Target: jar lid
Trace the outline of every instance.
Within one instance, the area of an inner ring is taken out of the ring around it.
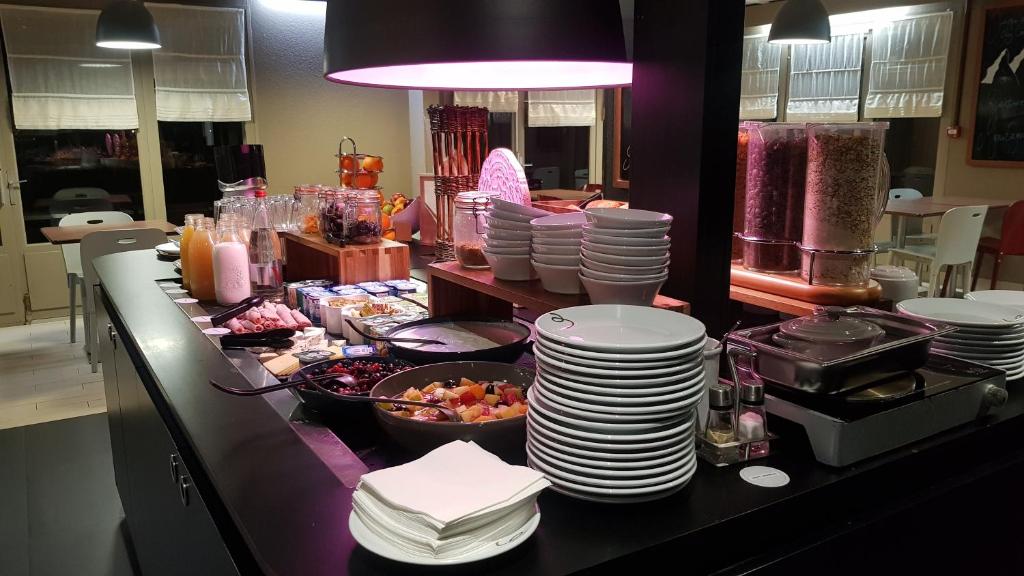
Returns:
[[[817,312],[811,316],[797,318],[781,323],[779,330],[783,334],[797,339],[822,343],[849,343],[865,341],[874,339],[884,334],[884,330],[876,324],[868,321],[836,314]]]
[[[890,265],[883,265],[872,269],[870,275],[872,279],[895,280],[917,280],[918,276],[914,271],[906,267]]]
[[[734,402],[733,397],[733,388],[729,386],[725,386],[720,384],[714,384],[709,387],[709,406],[716,408],[721,408],[732,407]]]
[[[455,204],[457,208],[478,209],[486,209],[491,207],[491,199],[501,196],[499,192],[487,191],[465,191],[457,194],[455,200]]]

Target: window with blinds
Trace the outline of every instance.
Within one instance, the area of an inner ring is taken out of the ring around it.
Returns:
[[[871,60],[869,70],[869,85],[865,100],[864,114],[865,118],[937,117],[942,115],[942,110],[952,23],[952,12],[946,12],[893,21],[873,31],[871,38]]]
[[[780,74],[782,47],[767,43],[767,35],[744,38],[743,46],[741,81],[740,108],[739,116],[741,120],[774,120],[778,115],[779,78]]]
[[[863,33],[833,36],[830,44],[792,45],[789,81],[789,94],[786,108],[788,122],[854,122],[858,120],[863,52]]]

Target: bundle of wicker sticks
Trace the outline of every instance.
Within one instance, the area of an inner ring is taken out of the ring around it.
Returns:
[[[435,256],[438,261],[454,260],[453,226],[455,197],[459,192],[475,190],[478,184],[482,164],[489,151],[487,126],[488,108],[446,105],[429,107],[428,112],[432,136],[434,180],[436,197],[437,235],[435,247]]]

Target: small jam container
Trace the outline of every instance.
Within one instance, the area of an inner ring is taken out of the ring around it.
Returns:
[[[379,285],[375,287],[365,287],[362,289],[372,296],[377,297],[385,297],[391,295],[391,289],[388,287],[383,285]]]
[[[330,291],[337,293],[341,293],[348,290],[358,289],[357,285],[335,285],[330,287]]]

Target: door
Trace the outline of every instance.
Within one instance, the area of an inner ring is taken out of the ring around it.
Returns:
[[[0,169],[0,326],[5,326],[25,323],[24,295],[26,291],[22,251],[24,244],[24,237],[20,232],[21,228],[17,205],[12,200],[13,195],[4,184],[4,170]]]

